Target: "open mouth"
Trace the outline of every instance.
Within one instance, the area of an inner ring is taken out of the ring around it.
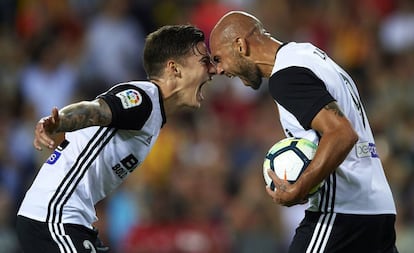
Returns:
[[[234,75],[233,75],[229,73],[224,74],[229,78],[231,79],[234,78]]]
[[[211,79],[210,79],[208,80],[207,80],[201,83],[197,90],[196,94],[197,100],[198,101],[200,102],[204,100],[204,97],[202,92],[202,88],[203,86],[211,81]]]

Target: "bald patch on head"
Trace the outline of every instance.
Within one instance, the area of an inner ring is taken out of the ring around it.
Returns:
[[[231,11],[224,15],[217,23],[213,29],[210,36],[210,43],[222,43],[231,42],[235,39],[239,37],[244,37],[253,30],[261,28],[262,26],[261,22],[255,17],[245,12],[239,11]]]

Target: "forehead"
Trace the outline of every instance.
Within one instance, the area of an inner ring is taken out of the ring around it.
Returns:
[[[198,42],[198,43],[194,45],[192,49],[186,54],[179,58],[184,61],[198,61],[204,57],[210,57],[208,49],[205,43],[206,42]]]
[[[197,56],[201,56],[199,55],[203,56],[208,55],[208,49],[205,43],[206,42],[198,42],[194,47],[193,49],[194,53]]]
[[[210,49],[212,55],[218,53],[216,52],[220,51],[219,43],[220,44],[222,44],[217,41],[219,40],[215,38],[217,37],[211,37],[209,45]]]
[[[225,57],[229,55],[231,50],[231,44],[215,43],[211,43],[210,45],[211,57],[215,58],[216,57]]]
[[[195,44],[188,54],[184,55],[186,56],[181,57],[181,59],[189,64],[194,64],[194,62],[197,62],[202,60],[207,57],[210,58],[210,56],[208,48],[205,43],[206,42],[197,42],[199,43]]]

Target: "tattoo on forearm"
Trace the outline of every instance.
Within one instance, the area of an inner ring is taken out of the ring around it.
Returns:
[[[57,127],[57,132],[68,132],[73,131],[91,126],[107,126],[111,121],[111,114],[109,110],[106,110],[101,107],[87,103],[80,102],[75,104],[70,105],[64,108],[60,112],[60,121],[58,129]]]
[[[345,116],[344,115],[338,106],[335,102],[332,102],[328,104],[324,107],[324,109],[333,111],[335,114],[341,117]]]

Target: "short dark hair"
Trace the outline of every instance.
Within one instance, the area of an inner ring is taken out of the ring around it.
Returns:
[[[201,30],[192,25],[168,25],[160,28],[147,36],[145,43],[143,55],[143,65],[148,77],[149,78],[161,75],[165,64],[167,60],[172,59],[179,61],[183,57],[187,55],[190,51],[194,49],[197,44],[205,41],[205,35]]]

